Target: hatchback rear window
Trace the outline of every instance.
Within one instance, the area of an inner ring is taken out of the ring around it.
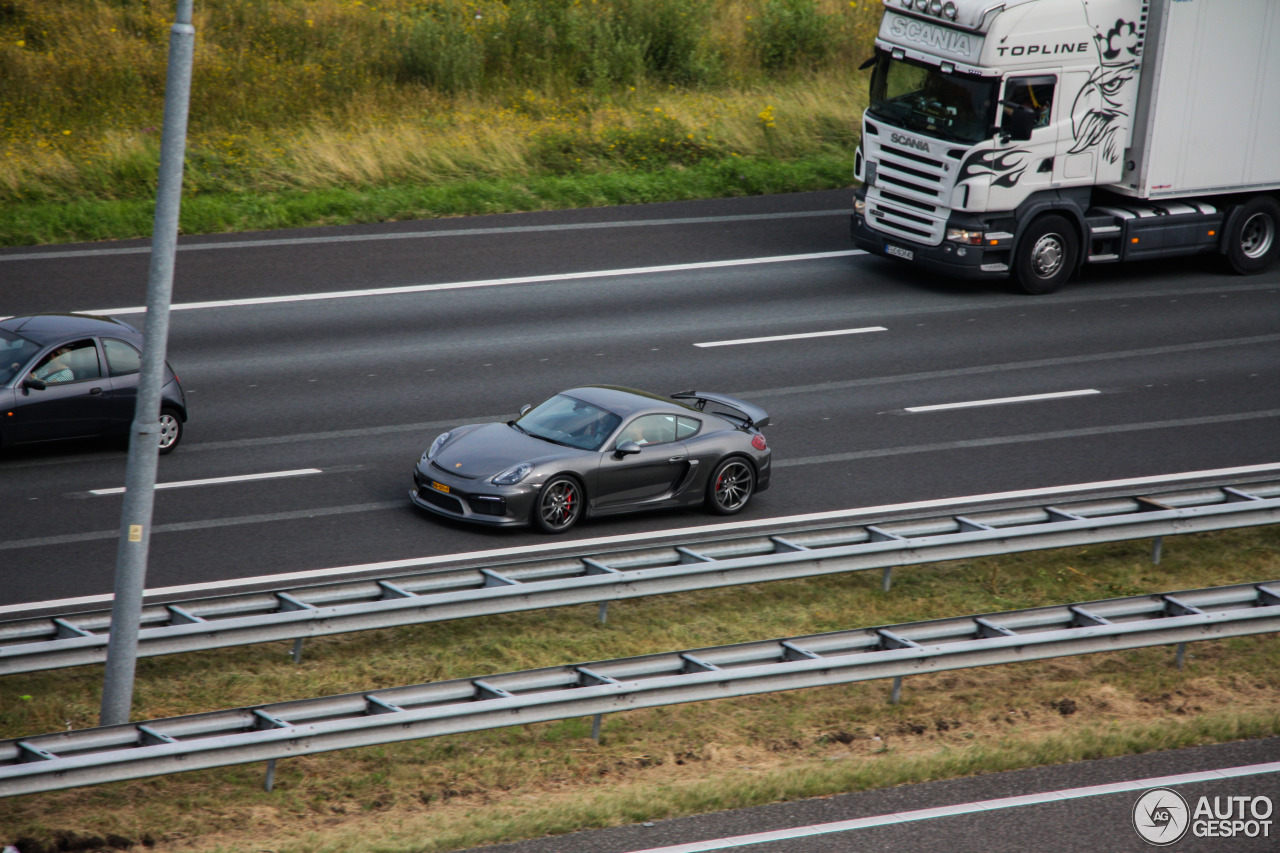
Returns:
[[[140,369],[140,352],[128,343],[116,339],[104,338],[102,340],[108,364],[110,375],[114,377],[137,373]]]

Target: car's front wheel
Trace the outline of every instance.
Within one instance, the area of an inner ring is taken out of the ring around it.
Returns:
[[[177,447],[183,435],[184,428],[181,413],[172,408],[166,407],[161,410],[159,420],[160,433],[159,438],[159,454],[163,455],[171,452]]]
[[[707,485],[706,506],[712,512],[721,515],[729,515],[738,513],[746,507],[754,491],[755,481],[755,473],[750,463],[741,457],[729,457],[717,465]]]
[[[583,493],[577,481],[570,476],[557,476],[548,481],[540,491],[533,512],[532,521],[537,528],[546,533],[555,534],[567,531],[578,521],[582,514],[583,504]]]

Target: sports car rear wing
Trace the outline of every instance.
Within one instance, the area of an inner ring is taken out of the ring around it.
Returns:
[[[736,420],[742,420],[746,428],[763,428],[769,424],[769,415],[764,409],[728,395],[690,390],[670,395],[674,400],[689,401],[691,406],[700,411],[704,411],[709,403],[717,407],[728,408],[730,412],[721,412],[713,409],[713,413],[726,415]]]

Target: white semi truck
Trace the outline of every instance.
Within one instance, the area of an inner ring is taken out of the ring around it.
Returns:
[[[869,105],[863,117],[852,230],[854,243],[873,254],[892,256],[929,270],[960,278],[1012,278],[1028,293],[1048,293],[1058,288],[1084,265],[1219,252],[1238,274],[1261,273],[1280,257],[1280,0],[885,0],[876,47]]]

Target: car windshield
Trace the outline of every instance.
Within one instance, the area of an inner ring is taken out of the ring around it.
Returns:
[[[888,53],[880,52],[872,79],[869,115],[906,130],[972,145],[990,136],[993,131],[994,109],[998,84],[996,80],[955,73],[944,73],[938,68],[892,58]]]
[[[618,426],[621,420],[618,415],[583,401],[564,395],[556,395],[526,413],[515,422],[517,427],[528,434],[551,442],[590,451],[598,450]]]
[[[18,335],[4,330],[0,330],[0,386],[6,385],[12,380],[39,349],[38,345]]]

